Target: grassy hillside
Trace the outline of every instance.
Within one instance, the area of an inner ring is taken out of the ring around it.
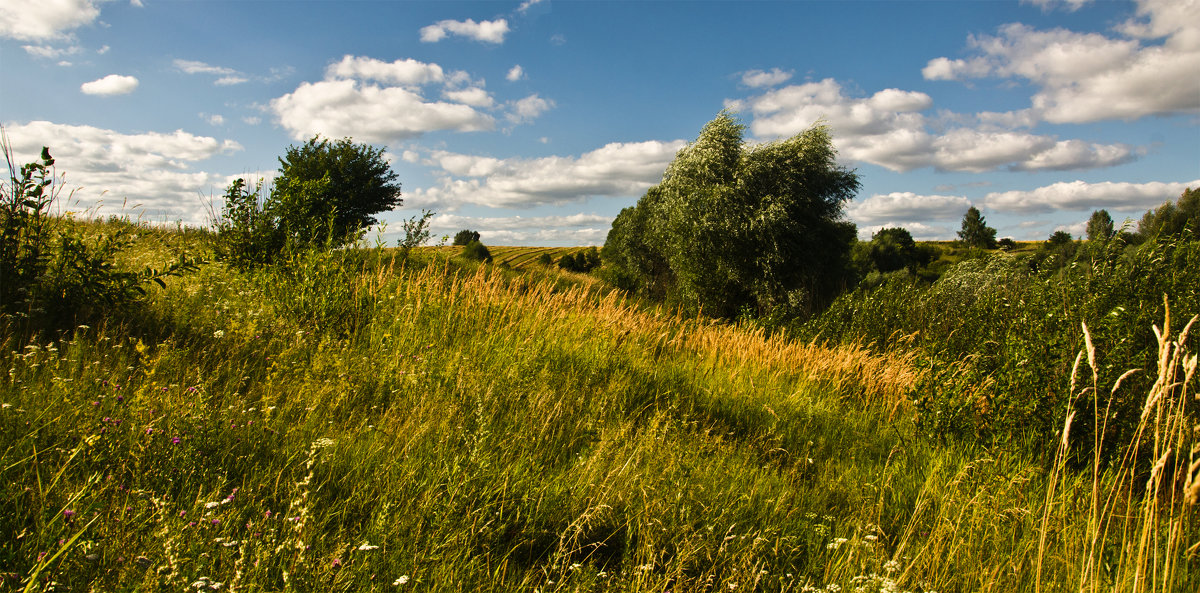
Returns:
[[[542,254],[549,255],[555,264],[563,256],[569,254],[573,255],[586,250],[586,247],[541,247],[519,246],[489,246],[488,248],[493,258],[493,265],[507,266],[519,270],[531,269],[542,267],[537,261]],[[427,254],[436,254],[443,257],[452,257],[459,254],[462,250],[462,246],[443,246],[439,247],[420,247],[417,252]]]
[[[822,347],[637,305],[571,275],[473,265],[424,250],[405,262],[386,249],[302,255],[287,265],[243,274],[215,262],[150,292],[139,308],[89,319],[67,334],[24,341],[4,324],[0,403],[0,590],[489,591],[1187,591],[1200,582],[1197,513],[1157,470],[1125,463],[1105,470],[1067,467],[1059,455],[1049,467],[1018,447],[989,449],[919,435],[912,402],[928,371],[922,360],[899,349],[881,355],[853,345]],[[1164,340],[1163,379],[1145,399],[1144,441],[1156,454],[1184,455],[1196,379],[1180,374],[1185,349],[1174,348],[1175,322]],[[203,249],[203,235],[145,229],[128,262],[158,261],[183,248]],[[532,248],[492,249],[494,261],[525,269]],[[1076,389],[1113,389],[1093,382],[1082,342]]]

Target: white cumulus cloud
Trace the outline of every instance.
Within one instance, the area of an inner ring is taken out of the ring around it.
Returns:
[[[731,106],[749,111],[753,118],[749,128],[756,136],[767,138],[792,136],[821,120],[832,128],[835,143],[842,156],[900,171],[929,167],[944,171],[980,172],[1006,168],[1010,170],[1064,170],[1108,167],[1134,160],[1139,154],[1135,148],[1122,144],[1095,144],[1012,130],[1004,126],[1022,127],[1030,122],[1030,112],[989,113],[972,116],[940,114],[936,117],[925,114],[933,105],[932,98],[924,93],[887,88],[863,99],[847,95],[836,80],[826,79],[821,81],[783,87],[743,100],[728,102]]]
[[[314,83],[304,82],[292,92],[272,100],[270,106],[283,126],[298,140],[318,134],[333,138],[350,136],[360,141],[383,143],[416,137],[428,132],[440,130],[475,131],[489,130],[494,127],[493,118],[468,105],[445,102],[428,102],[418,93],[399,86],[383,87],[354,80],[327,80]]]
[[[66,175],[67,188],[62,197],[75,190],[72,204],[59,204],[61,208],[73,210],[94,210],[103,202],[99,215],[117,214],[123,203],[130,207],[139,206],[138,210],[125,213],[135,217],[140,215],[151,221],[181,221],[198,225],[206,222],[206,210],[197,196],[208,195],[224,176],[193,169],[195,164],[215,156],[243,150],[237,142],[195,135],[179,130],[172,133],[149,132],[129,134],[91,126],[59,124],[46,121],[34,121],[9,127],[6,131],[18,162],[30,162],[39,155],[42,146],[48,146],[56,162],[57,171]]]
[[[506,80],[511,81],[517,81],[522,79],[526,77],[525,73],[523,69],[520,65],[514,65],[508,72],[506,75]]]
[[[139,83],[137,77],[121,75],[111,74],[100,79],[82,84],[80,88],[83,93],[91,95],[102,95],[106,96],[127,94],[133,92],[137,87]]]
[[[440,66],[409,59],[387,62],[370,58],[347,55],[327,68],[324,81],[302,83],[293,91],[271,101],[270,108],[294,139],[302,139],[317,134],[333,137],[349,136],[361,141],[383,143],[416,137],[428,132],[443,130],[482,131],[494,129],[495,123],[493,116],[479,110],[494,108],[494,99],[482,87],[482,81],[472,81],[468,73],[457,71],[447,73]],[[443,101],[428,100],[424,95],[424,86],[441,83]]]
[[[1129,211],[1144,210],[1155,207],[1165,202],[1177,199],[1185,189],[1200,187],[1200,179],[1187,182],[1149,182],[1145,183],[1111,182],[1089,183],[1079,180],[1071,182],[1061,182],[1027,191],[1012,191],[988,193],[983,202],[993,210],[1023,214],[1036,213],[1047,213],[1060,210],[1086,211],[1100,208]]]
[[[420,41],[428,43],[432,43],[440,41],[450,35],[457,35],[481,42],[495,44],[503,43],[505,37],[510,30],[506,19],[501,18],[493,21],[484,21],[476,22],[470,18],[464,21],[443,20],[431,25],[424,27],[420,30]]]
[[[513,123],[522,123],[531,121],[535,119],[545,112],[553,108],[556,104],[551,100],[544,99],[535,93],[524,98],[511,103],[511,110],[506,117]]]
[[[1136,119],[1144,116],[1200,112],[1200,97],[1194,75],[1200,71],[1200,3],[1193,0],[1143,0],[1138,3],[1137,16],[1119,25],[1114,35],[1075,32],[1065,29],[1040,30],[1020,23],[1006,24],[994,35],[971,36],[967,42],[975,54],[965,59],[935,58],[922,71],[929,80],[955,80],[990,77],[1003,79],[1018,78],[1028,80],[1038,88],[1030,104],[1044,120],[1056,123],[1080,123],[1116,119]]]
[[[0,36],[20,40],[44,40],[63,39],[67,37],[66,32],[95,21],[100,12],[96,2],[89,0],[6,0],[0,3]]]
[[[633,143],[613,143],[576,157],[553,156],[533,159],[500,159],[435,151],[425,160],[426,164],[440,168],[444,173],[440,185],[411,191],[407,198],[409,205],[438,207],[451,210],[466,204],[472,204],[494,207],[528,207],[581,201],[593,196],[635,197],[660,181],[663,173],[685,141],[678,140],[671,142],[650,141]]]
[[[347,55],[340,61],[329,66],[325,72],[328,79],[338,78],[368,80],[389,84],[408,86],[417,86],[445,80],[445,73],[438,64],[429,64],[410,59],[398,59],[392,62],[386,62],[372,58]]]
[[[945,195],[919,195],[912,192],[893,192],[888,194],[876,194],[860,202],[856,201],[849,206],[847,213],[855,222],[866,225],[874,225],[896,220],[958,220],[971,204],[965,197]]]

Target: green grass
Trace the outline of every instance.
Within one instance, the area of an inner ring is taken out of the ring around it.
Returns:
[[[1190,545],[1200,540],[1195,511],[1178,497],[1144,497],[1145,468],[1085,472],[1039,462],[1019,446],[990,450],[920,437],[915,429],[911,388],[925,372],[910,354],[874,354],[858,346],[821,347],[639,305],[574,276],[463,263],[438,250],[420,250],[407,262],[384,250],[317,255],[283,269],[239,274],[216,262],[151,294],[137,315],[101,319],[64,336],[17,344],[9,334],[0,358],[0,534],[0,590],[174,590],[315,591],[802,591],[817,588],[874,591],[1190,590],[1200,571]],[[1175,424],[1148,426],[1151,443],[1187,455],[1173,436],[1189,417],[1164,408],[1155,417]],[[198,238],[156,230],[133,256],[147,258]],[[495,261],[526,262],[534,249],[491,248]],[[1176,390],[1159,399],[1183,406],[1193,393]]]

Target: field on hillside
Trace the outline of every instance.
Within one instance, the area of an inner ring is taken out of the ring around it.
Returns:
[[[549,255],[555,264],[564,255],[572,255],[585,251],[587,247],[541,247],[519,246],[488,246],[495,265],[507,266],[519,270],[540,267],[538,260],[541,255]],[[462,246],[419,247],[418,252],[435,253],[442,256],[452,257],[462,251]]]
[[[569,250],[492,247],[492,265],[460,261],[446,247],[418,249],[406,262],[395,249],[299,253],[287,264],[242,273],[215,261],[149,290],[139,303],[79,321],[62,334],[22,335],[10,319],[0,326],[0,535],[0,591],[765,591],[886,592],[1195,591],[1200,584],[1200,516],[1162,468],[1193,453],[1182,447],[1195,425],[1196,359],[1182,319],[1161,326],[1159,380],[1149,392],[1134,394],[1143,410],[1137,443],[1113,466],[1072,465],[1065,454],[1074,419],[1064,415],[1060,452],[1038,456],[1018,446],[992,447],[919,433],[915,391],[935,369],[914,351],[802,342],[748,323],[722,323],[643,305],[599,284],[530,263],[543,252],[557,257]],[[207,252],[207,234],[142,228],[123,265],[159,266],[180,251]],[[1071,395],[1117,391],[1096,359],[1115,344],[1079,340]]]

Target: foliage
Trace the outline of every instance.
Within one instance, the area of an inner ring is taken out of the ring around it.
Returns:
[[[1101,209],[1093,212],[1088,221],[1086,232],[1087,240],[1091,242],[1102,242],[1110,240],[1115,234],[1114,222],[1107,210]]]
[[[1188,187],[1174,203],[1168,202],[1153,210],[1147,211],[1141,220],[1138,231],[1145,238],[1154,238],[1160,236],[1185,236],[1191,240],[1200,240],[1200,188],[1192,189]]]
[[[0,185],[3,201],[0,205],[0,317],[5,327],[14,322],[20,332],[31,333],[42,329],[57,330],[68,329],[106,313],[113,315],[126,312],[146,294],[145,285],[152,282],[165,287],[165,278],[197,270],[199,260],[187,252],[175,254],[174,260],[160,269],[146,265],[139,270],[116,264],[118,256],[135,242],[139,228],[118,225],[110,232],[88,237],[88,226],[68,217],[52,217],[48,212],[61,192],[61,177],[55,177],[54,162],[47,147],[43,147],[40,159],[17,170],[6,137],[2,148],[9,168],[8,181]]]
[[[118,323],[96,323],[63,340],[20,341],[1,332],[0,417],[0,509],[0,578],[3,590],[474,591],[954,591],[1024,593],[1049,590],[1190,592],[1200,570],[1186,550],[1200,540],[1200,517],[1184,497],[1195,388],[1179,369],[1195,349],[1182,342],[1174,306],[1159,390],[1144,392],[1148,410],[1138,445],[1165,457],[1108,471],[1074,467],[1069,451],[1095,443],[1062,411],[1046,422],[1068,427],[1041,460],[1016,439],[987,450],[917,432],[907,394],[926,396],[927,358],[869,352],[858,346],[820,347],[756,328],[653,311],[555,273],[555,283],[455,261],[394,266],[384,250],[319,250],[290,277],[274,266],[246,272],[212,265],[148,295],[147,316],[168,320],[171,331],[153,340]],[[1043,335],[1082,355],[1074,391],[1066,379],[1064,400],[1113,391],[1107,351],[1127,337],[1093,331],[1091,342]],[[967,301],[1005,286],[979,277],[953,283]],[[303,310],[352,313],[339,331],[326,331],[320,317]],[[1001,263],[970,260],[975,271],[1016,274]],[[306,307],[287,308],[292,293],[305,294]],[[346,295],[369,296],[359,308]]]
[[[605,247],[606,261],[611,262],[618,285],[632,285],[645,294],[665,293],[688,307],[718,317],[733,317],[749,311],[759,315],[790,313],[801,314],[816,310],[842,286],[855,227],[843,219],[843,205],[859,187],[857,175],[837,165],[828,127],[819,125],[786,140],[747,147],[742,138],[744,127],[725,111],[703,127],[697,140],[680,151],[665,173],[661,183],[648,191],[633,209],[617,216]]]
[[[491,262],[492,258],[491,254],[487,247],[482,243],[478,241],[473,241],[462,247],[462,256],[469,260],[483,262]]]
[[[45,146],[42,151],[40,160],[22,166],[18,173],[6,136],[2,147],[9,170],[8,179],[0,191],[3,202],[0,207],[0,302],[4,313],[14,313],[28,307],[30,292],[45,271],[48,263],[51,232],[51,219],[47,211],[61,189],[61,184],[55,185],[54,160]]]
[[[280,224],[295,243],[311,245],[341,245],[354,242],[367,227],[378,222],[374,215],[394,208],[402,203],[397,175],[390,169],[382,149],[355,143],[349,138],[333,141],[316,136],[299,146],[288,146],[284,156],[279,158],[280,166],[272,194],[272,209],[277,211]]]
[[[480,232],[463,229],[455,234],[452,245],[457,246],[464,246],[474,241],[480,241]]]
[[[981,213],[976,207],[971,206],[965,214],[962,221],[961,230],[957,233],[960,240],[969,247],[981,249],[994,249],[996,245],[996,229],[987,226],[984,218]]]
[[[537,263],[542,266],[550,266],[553,262],[552,256],[548,253],[541,253],[537,259]]]
[[[217,257],[239,268],[249,268],[270,263],[276,260],[287,244],[287,236],[279,222],[279,209],[273,207],[269,199],[264,196],[265,190],[260,180],[252,190],[244,179],[238,178],[227,188],[224,196],[221,216],[213,222],[218,235],[213,247]]]
[[[368,226],[377,222],[373,215],[401,205],[400,188],[380,149],[354,143],[348,138],[335,142],[315,137],[301,146],[289,146],[280,162],[279,172],[269,189],[259,182],[252,189],[244,179],[236,179],[226,190],[221,215],[213,222],[218,233],[215,245],[216,255],[237,267],[245,269],[277,262],[287,253],[314,248],[332,248],[358,241]],[[405,236],[400,247],[405,250],[408,240],[422,243],[428,239],[428,213],[405,221]]]
[[[1143,374],[1124,379],[1130,391],[1100,398],[1099,407],[1110,409],[1110,420],[1102,430],[1092,423],[1094,400],[1068,401],[1068,377],[1081,336],[1080,323],[1087,323],[1094,339],[1111,345],[1098,361],[1100,380],[1111,383],[1128,368],[1154,368],[1156,341],[1148,328],[1165,314],[1163,295],[1168,297],[1175,315],[1185,317],[1200,313],[1200,253],[1200,242],[1160,241],[1129,247],[1114,239],[1101,250],[1077,250],[1074,241],[1051,248],[1046,245],[1033,255],[1000,254],[961,261],[929,288],[906,278],[895,278],[875,287],[864,287],[840,297],[823,315],[800,328],[800,335],[842,342],[867,342],[881,349],[912,347],[926,360],[930,373],[917,387],[921,427],[930,435],[950,436],[992,444],[1013,441],[1031,442],[1049,452],[1060,427],[1056,422],[1069,409],[1076,413],[1075,434],[1086,435],[1099,429],[1108,440],[1129,440],[1141,412],[1126,393],[1146,392],[1149,378]]]
[[[422,210],[421,215],[411,217],[403,222],[403,229],[404,235],[398,241],[398,246],[401,250],[404,256],[407,257],[411,250],[426,243],[429,239],[431,234],[429,228],[431,220],[435,213],[428,210]]]
[[[558,262],[558,267],[564,270],[580,273],[587,273],[599,267],[602,263],[600,253],[595,247],[591,247],[585,250],[566,254],[561,257]]]

